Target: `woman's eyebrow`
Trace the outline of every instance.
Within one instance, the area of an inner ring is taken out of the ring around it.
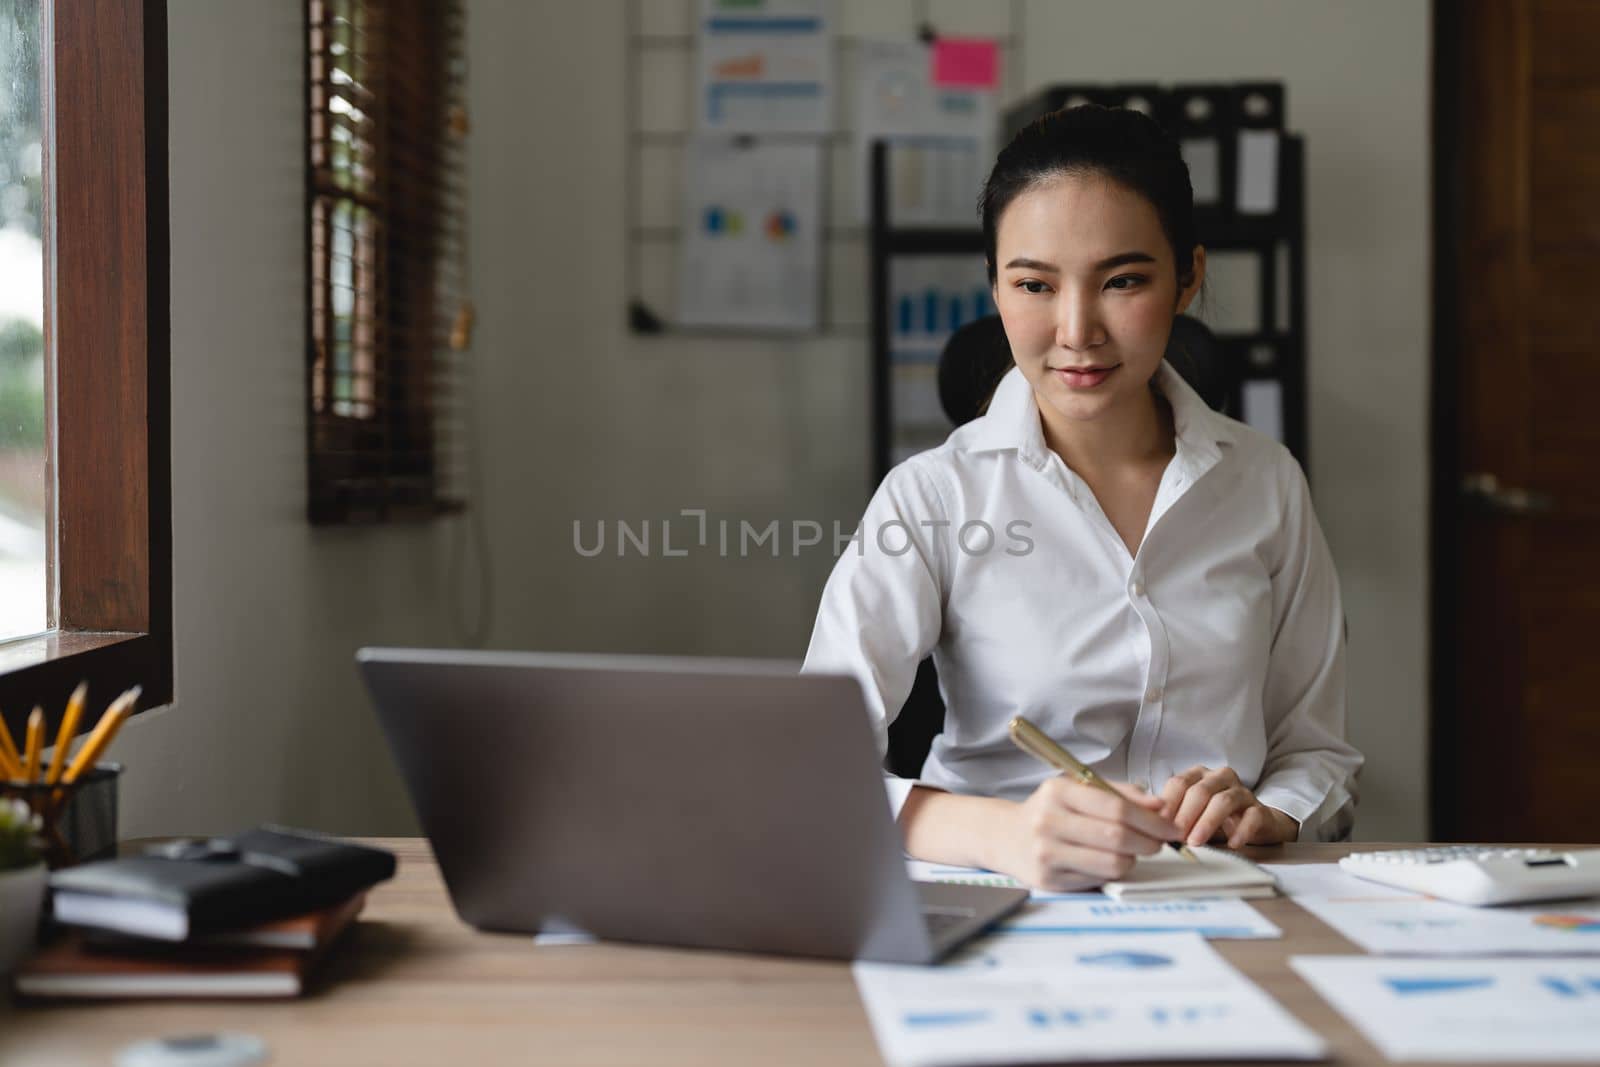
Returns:
[[[1006,264],[1006,269],[1019,268],[1055,273],[1059,273],[1059,268],[1052,264],[1024,257],[1018,257]]]
[[[1139,251],[1128,251],[1104,259],[1095,264],[1093,269],[1097,271],[1107,270],[1119,266],[1132,263],[1153,263],[1157,262],[1155,257],[1145,252]]]
[[[1095,271],[1102,271],[1130,263],[1157,263],[1156,258],[1148,253],[1135,250],[1117,254],[1095,263],[1091,269]],[[1018,268],[1059,273],[1059,268],[1054,264],[1019,256],[1006,264],[1006,269]]]

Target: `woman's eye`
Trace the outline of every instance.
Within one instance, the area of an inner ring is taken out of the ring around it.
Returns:
[[[1018,287],[1029,293],[1036,294],[1044,293],[1048,290],[1048,286],[1043,282],[1033,279],[1026,279],[1017,283]]]
[[[1131,274],[1129,275],[1123,275],[1112,279],[1107,283],[1109,287],[1121,290],[1125,290],[1134,288],[1141,284],[1146,280],[1144,276]],[[1128,283],[1119,285],[1118,283]]]

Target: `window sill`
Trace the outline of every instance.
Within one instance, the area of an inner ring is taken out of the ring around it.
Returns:
[[[69,694],[83,680],[90,684],[89,708],[97,711],[108,705],[116,694],[133,685],[143,686],[139,708],[148,708],[172,702],[171,668],[163,670],[158,640],[148,633],[55,631],[0,643],[0,710],[14,738],[22,737],[29,711],[36,705],[46,710],[47,736],[53,739]],[[90,729],[97,715],[87,716],[79,729]]]
[[[61,658],[115,645],[144,635],[132,633],[118,633],[52,631],[0,642],[0,674],[7,674]]]

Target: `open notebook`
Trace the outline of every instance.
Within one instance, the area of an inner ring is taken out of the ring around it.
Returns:
[[[1275,896],[1277,883],[1273,875],[1250,861],[1228,851],[1203,847],[1192,847],[1193,861],[1170,847],[1154,855],[1140,858],[1125,879],[1105,884],[1104,893],[1118,900],[1141,901],[1167,900],[1209,896],[1248,898]]]

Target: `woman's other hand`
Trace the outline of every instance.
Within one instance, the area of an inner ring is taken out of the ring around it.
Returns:
[[[1221,836],[1231,849],[1247,845],[1267,845],[1296,840],[1300,824],[1286,813],[1262,804],[1230,767],[1212,768],[1197,765],[1169,779],[1162,791],[1160,813],[1176,824],[1182,840],[1191,845],[1201,845]]]

